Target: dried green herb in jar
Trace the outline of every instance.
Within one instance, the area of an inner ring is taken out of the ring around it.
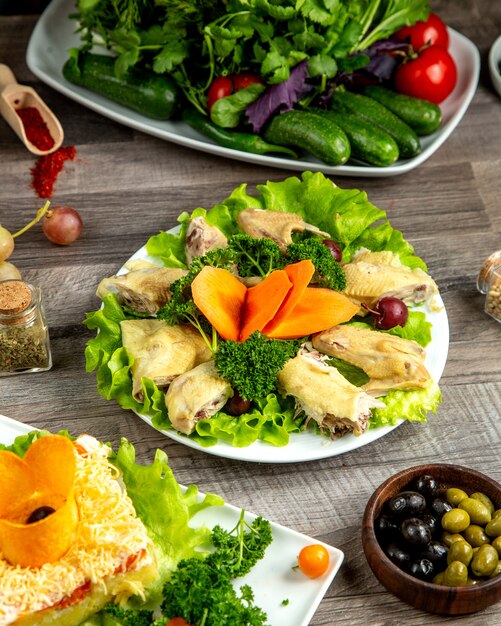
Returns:
[[[42,304],[40,290],[20,280],[0,281],[0,376],[25,372],[49,370],[52,364],[48,331]]]

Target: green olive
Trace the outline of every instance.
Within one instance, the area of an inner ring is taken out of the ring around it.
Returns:
[[[450,488],[446,490],[445,495],[448,502],[454,506],[457,507],[460,502],[468,497],[467,493],[461,489],[457,488]]]
[[[478,551],[474,556],[471,562],[471,567],[472,573],[476,576],[490,576],[493,572],[498,564],[499,560],[498,554],[495,548],[489,544],[485,544],[480,547]]]
[[[468,576],[467,581],[467,585],[474,585],[480,583],[478,582],[482,582],[481,579],[475,578]]]
[[[501,517],[501,509],[498,509],[493,513],[492,518],[495,519],[499,517]]]
[[[491,537],[497,537],[501,536],[501,516],[492,520],[486,525],[485,530],[486,534]]]
[[[474,492],[476,493],[471,494],[470,498],[475,499],[483,503],[489,510],[491,514],[491,517],[495,512],[495,507],[492,501],[488,496],[483,493],[479,492]]]
[[[493,540],[491,544],[496,550],[498,553],[498,555],[501,559],[501,536],[499,536],[494,539]]]
[[[454,561],[449,564],[443,574],[443,584],[449,586],[462,586],[466,585],[468,577],[468,570],[467,566],[463,563],[459,561]]]
[[[441,572],[434,576],[433,580],[432,578],[432,583],[440,585],[443,585],[444,573],[445,572]]]
[[[470,518],[472,524],[476,524],[484,526],[491,521],[492,515],[487,506],[478,500],[470,498],[466,498],[459,503],[458,508],[465,511],[469,514]]]
[[[472,550],[472,554],[475,555],[478,551],[479,550],[479,546],[475,547],[473,547]]]
[[[478,547],[487,543],[491,543],[483,528],[480,526],[472,524],[463,531],[463,535],[466,541],[473,547]]]
[[[443,516],[441,520],[442,527],[447,531],[454,533],[459,533],[465,530],[470,524],[470,516],[467,511],[459,508],[457,508],[446,512]]]
[[[467,566],[469,565],[472,559],[473,555],[473,551],[471,545],[465,541],[456,541],[450,547],[447,555],[447,559],[448,565],[455,561],[459,561],[463,563]]]
[[[449,547],[456,541],[463,541],[465,540],[463,536],[462,535],[458,533],[454,533],[452,534],[445,531],[442,534],[441,539],[444,544],[448,547]]]
[[[494,570],[490,575],[489,578],[494,578],[501,574],[501,560],[500,560]]]

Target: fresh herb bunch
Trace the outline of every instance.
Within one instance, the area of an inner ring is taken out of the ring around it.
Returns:
[[[183,617],[189,624],[211,626],[266,626],[267,615],[253,604],[254,596],[251,588],[244,584],[240,589],[240,596],[233,588],[231,580],[248,572],[264,555],[266,549],[273,539],[269,522],[258,516],[250,526],[244,519],[243,509],[238,522],[233,530],[227,531],[218,526],[213,529],[212,540],[216,550],[204,559],[192,558],[181,561],[169,582],[164,586],[163,593],[162,612],[169,617]]]
[[[222,377],[231,383],[232,387],[246,400],[254,400],[258,398],[263,398],[276,389],[277,375],[287,361],[295,356],[303,340],[289,340],[269,339],[256,330],[246,341],[240,342],[229,340],[219,342],[218,349],[215,355],[215,362],[217,370]]]
[[[188,99],[201,112],[206,112],[206,92],[215,76],[250,71],[260,76],[269,84],[277,84],[289,79],[291,68],[307,59],[309,76],[325,86],[326,79],[334,77],[339,70],[343,71],[364,67],[370,59],[363,51],[376,41],[386,38],[402,27],[426,19],[429,13],[428,0],[285,0],[280,3],[272,0],[102,0],[79,0],[74,18],[78,19],[84,49],[91,48],[96,37],[117,54],[116,69],[119,75],[134,66],[151,67],[156,73],[170,73]]]
[[[310,237],[289,245],[285,251],[290,263],[294,263],[304,260],[310,259],[315,267],[316,272],[315,276],[321,286],[338,291],[343,291],[346,286],[346,278],[344,270],[336,261],[333,257],[329,249],[317,238]]]
[[[255,238],[249,235],[243,234],[237,234],[229,238],[228,243],[228,248],[232,254],[238,270],[238,274],[242,277],[260,276],[264,278],[274,270],[283,268],[286,262],[277,243],[268,238]]]
[[[102,609],[103,616],[106,624],[111,623],[115,626],[150,626],[153,620],[153,611],[141,609],[130,609],[124,608],[117,604],[109,603]]]

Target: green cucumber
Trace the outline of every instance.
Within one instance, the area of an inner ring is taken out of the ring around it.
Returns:
[[[313,113],[306,111],[292,110],[275,116],[265,130],[263,136],[266,141],[277,145],[298,147],[310,153],[328,165],[337,165],[345,163],[350,156],[351,150],[349,140],[339,126],[329,119],[323,119]]]
[[[366,96],[346,91],[343,92],[337,91],[332,95],[332,103],[334,110],[341,112],[349,112],[367,121],[376,125],[392,137],[398,145],[400,156],[404,158],[410,158],[415,156],[420,153],[421,147],[418,136],[406,123],[384,106],[378,102]]]
[[[377,101],[398,116],[414,130],[418,136],[423,136],[431,134],[438,129],[441,123],[442,117],[440,108],[435,104],[426,100],[397,93],[380,86],[370,86],[365,88],[364,94]]]
[[[141,71],[134,68],[130,70],[122,77],[115,74],[115,59],[109,56],[86,53],[80,53],[77,58],[71,57],[63,67],[63,75],[69,82],[86,88],[151,118],[166,120],[172,117],[178,105],[178,92],[174,82],[167,77],[145,71]]]
[[[341,113],[332,110],[328,111],[320,109],[308,109],[312,112],[322,117],[330,119],[340,127],[345,133],[351,145],[351,156],[372,165],[385,167],[394,163],[399,158],[399,149],[394,139],[389,135],[378,127],[350,113]]]

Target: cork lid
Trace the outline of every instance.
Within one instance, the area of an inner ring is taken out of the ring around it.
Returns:
[[[0,282],[0,314],[17,314],[26,310],[31,303],[32,299],[32,294],[31,290],[27,284],[20,280],[9,280]]]

